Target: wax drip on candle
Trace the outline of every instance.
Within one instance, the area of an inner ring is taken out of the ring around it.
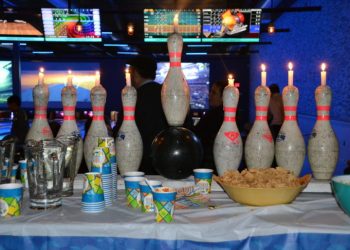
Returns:
[[[267,74],[266,72],[266,68],[265,64],[261,64],[261,71],[262,69],[261,76],[261,84],[262,86],[266,86],[266,78]]]
[[[73,84],[72,83],[73,79],[72,72],[71,70],[68,70],[67,85],[68,86],[72,86]]]
[[[228,77],[228,85],[230,86],[234,86],[234,81],[233,74],[229,74]]]
[[[44,84],[44,68],[42,67],[40,67],[39,71],[39,75],[38,84]]]
[[[95,76],[95,86],[101,85],[100,84],[100,71],[96,71]]]
[[[321,65],[321,85],[324,86],[326,85],[326,73],[325,68],[326,70],[326,65],[327,64],[323,63]]]
[[[129,86],[131,86],[131,74],[128,66],[127,68],[126,66],[125,71],[126,85]]]
[[[176,13],[173,20],[174,29],[174,33],[178,33],[179,18],[179,13]]]
[[[291,86],[293,85],[293,65],[290,61],[288,64],[289,71],[288,72],[288,85]]]

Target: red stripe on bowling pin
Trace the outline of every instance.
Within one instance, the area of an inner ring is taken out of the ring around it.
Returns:
[[[297,107],[295,106],[285,106],[284,109],[284,111],[296,111],[297,109]]]
[[[296,116],[285,116],[285,121],[296,121]]]
[[[123,106],[124,112],[127,111],[135,111],[135,106],[125,106],[124,108]]]
[[[317,115],[317,120],[324,121],[330,120],[330,116],[328,115],[319,115],[318,117]]]
[[[34,118],[37,119],[46,119],[46,117],[47,119],[46,114],[35,114]]]
[[[93,110],[94,112],[99,111],[104,111],[104,107],[102,106],[93,106]]]
[[[317,106],[317,111],[330,111],[330,106]]]
[[[256,120],[265,121],[267,120],[267,116],[256,116]]]
[[[170,67],[181,67],[181,62],[170,62]]]
[[[97,115],[95,116],[94,114],[93,119],[95,121],[100,121],[104,120],[104,116],[102,115]]]
[[[135,117],[133,116],[124,116],[124,120],[135,120]]]
[[[75,106],[63,106],[63,110],[66,111],[75,111]]]
[[[234,116],[233,117],[225,116],[224,119],[225,122],[235,122],[236,120]]]
[[[64,120],[74,120],[75,118],[75,116],[69,115],[64,115]]]
[[[224,112],[236,112],[237,108],[233,107],[224,107]]]
[[[181,52],[170,52],[169,55],[170,58],[181,58]]]
[[[266,106],[256,106],[256,111],[268,111],[268,107]]]

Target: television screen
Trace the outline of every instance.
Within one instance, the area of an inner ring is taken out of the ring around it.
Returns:
[[[203,36],[202,41],[205,42],[259,42],[260,27],[261,15],[261,9],[203,9]]]
[[[189,85],[191,93],[191,109],[195,110],[202,109],[209,109],[209,79],[210,67],[209,63],[182,63],[182,69],[186,79]],[[156,77],[155,81],[159,83],[163,83],[169,69],[169,63],[165,62],[157,62],[157,68]]]
[[[184,42],[200,42],[201,28],[201,13],[200,9],[175,10],[165,9],[144,9],[144,35],[145,33],[144,42],[166,42],[169,35],[174,32],[174,18],[176,13],[179,13],[178,19],[179,21],[178,32],[182,34]]]
[[[78,109],[91,107],[90,100],[90,91],[95,83],[95,72],[100,69],[99,63],[77,63],[65,62],[67,63],[59,62],[60,63],[52,62],[23,62],[21,65],[21,94],[23,107],[33,108],[33,100],[32,91],[38,80],[38,70],[41,66],[45,68],[45,83],[48,85],[50,93],[48,106],[51,108],[62,108],[61,101],[61,90],[66,85],[67,79],[67,73],[68,69],[72,70],[73,80],[73,84],[77,89],[77,107]]]
[[[7,104],[7,98],[13,94],[12,81],[12,62],[10,61],[0,61],[0,105],[4,105]]]
[[[78,42],[101,42],[101,30],[99,9],[62,9],[42,8],[42,17],[44,26],[45,40],[48,41],[55,41]],[[82,30],[79,30],[78,26],[79,21],[82,26]]]

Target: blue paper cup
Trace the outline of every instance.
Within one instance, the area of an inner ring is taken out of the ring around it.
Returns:
[[[153,198],[155,209],[156,222],[165,222],[169,223],[169,222],[173,221],[174,205],[176,197],[176,192],[174,188],[166,187],[160,187],[155,189],[155,192],[153,192]]]
[[[141,211],[144,212],[152,212],[154,211],[154,207],[153,198],[152,192],[150,188],[145,181],[141,181],[140,183],[141,199]],[[149,182],[152,187],[155,188],[161,187],[162,183],[159,181],[154,180],[150,180]]]
[[[105,154],[104,149],[103,147],[97,147],[93,150],[93,154],[91,166],[91,172],[97,172],[103,174],[111,174],[112,172],[111,165]]]
[[[12,168],[11,173],[11,177],[10,175],[11,179],[11,183],[15,183],[16,182],[16,178],[17,172],[19,165],[13,165]]]
[[[7,184],[1,184],[0,187],[0,215],[4,217],[14,217],[19,216],[21,215],[21,211],[23,192],[23,185],[19,183],[11,183]]]
[[[194,176],[195,184],[200,193],[207,194],[211,192],[211,185],[212,181],[213,171],[212,169],[194,169]]]
[[[125,190],[127,202],[127,205],[134,208],[140,208],[141,206],[141,199],[140,186],[139,182],[144,181],[144,177],[127,177],[124,179],[125,185]]]
[[[123,176],[123,178],[132,177],[144,177],[145,175],[145,173],[140,171],[129,171],[131,172],[126,172]]]
[[[20,177],[21,183],[22,183],[24,188],[28,189],[29,185],[28,184],[27,165],[27,160],[20,160],[19,163],[21,178]]]
[[[92,172],[87,172],[89,173],[85,173],[84,178],[83,189],[82,198],[82,202],[89,203],[101,202],[104,201],[104,193],[102,185],[102,180],[101,175],[100,173]]]

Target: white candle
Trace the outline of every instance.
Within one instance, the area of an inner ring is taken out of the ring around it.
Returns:
[[[293,85],[293,65],[290,61],[288,64],[289,71],[288,72],[288,85],[291,86]]]
[[[72,75],[72,71],[70,70],[68,70],[67,85],[68,86],[72,86],[73,76]]]
[[[44,84],[44,68],[42,67],[40,67],[39,71],[38,80],[38,84]]]
[[[179,20],[178,16],[179,18],[179,13],[176,13],[174,17],[173,23],[174,27],[174,32],[177,33],[178,31]]]
[[[326,65],[327,64],[323,63],[321,65],[321,85],[324,86],[326,85],[326,73],[325,68],[326,70]]]
[[[228,77],[228,85],[230,86],[234,86],[234,79],[232,74],[229,74]]]
[[[125,70],[126,85],[129,86],[131,86],[131,76],[129,68],[127,67]]]
[[[265,64],[261,64],[261,71],[262,69],[261,74],[261,84],[262,86],[266,86],[266,76],[267,78],[266,68]]]
[[[100,84],[100,71],[96,71],[95,76],[95,86],[99,86]]]

